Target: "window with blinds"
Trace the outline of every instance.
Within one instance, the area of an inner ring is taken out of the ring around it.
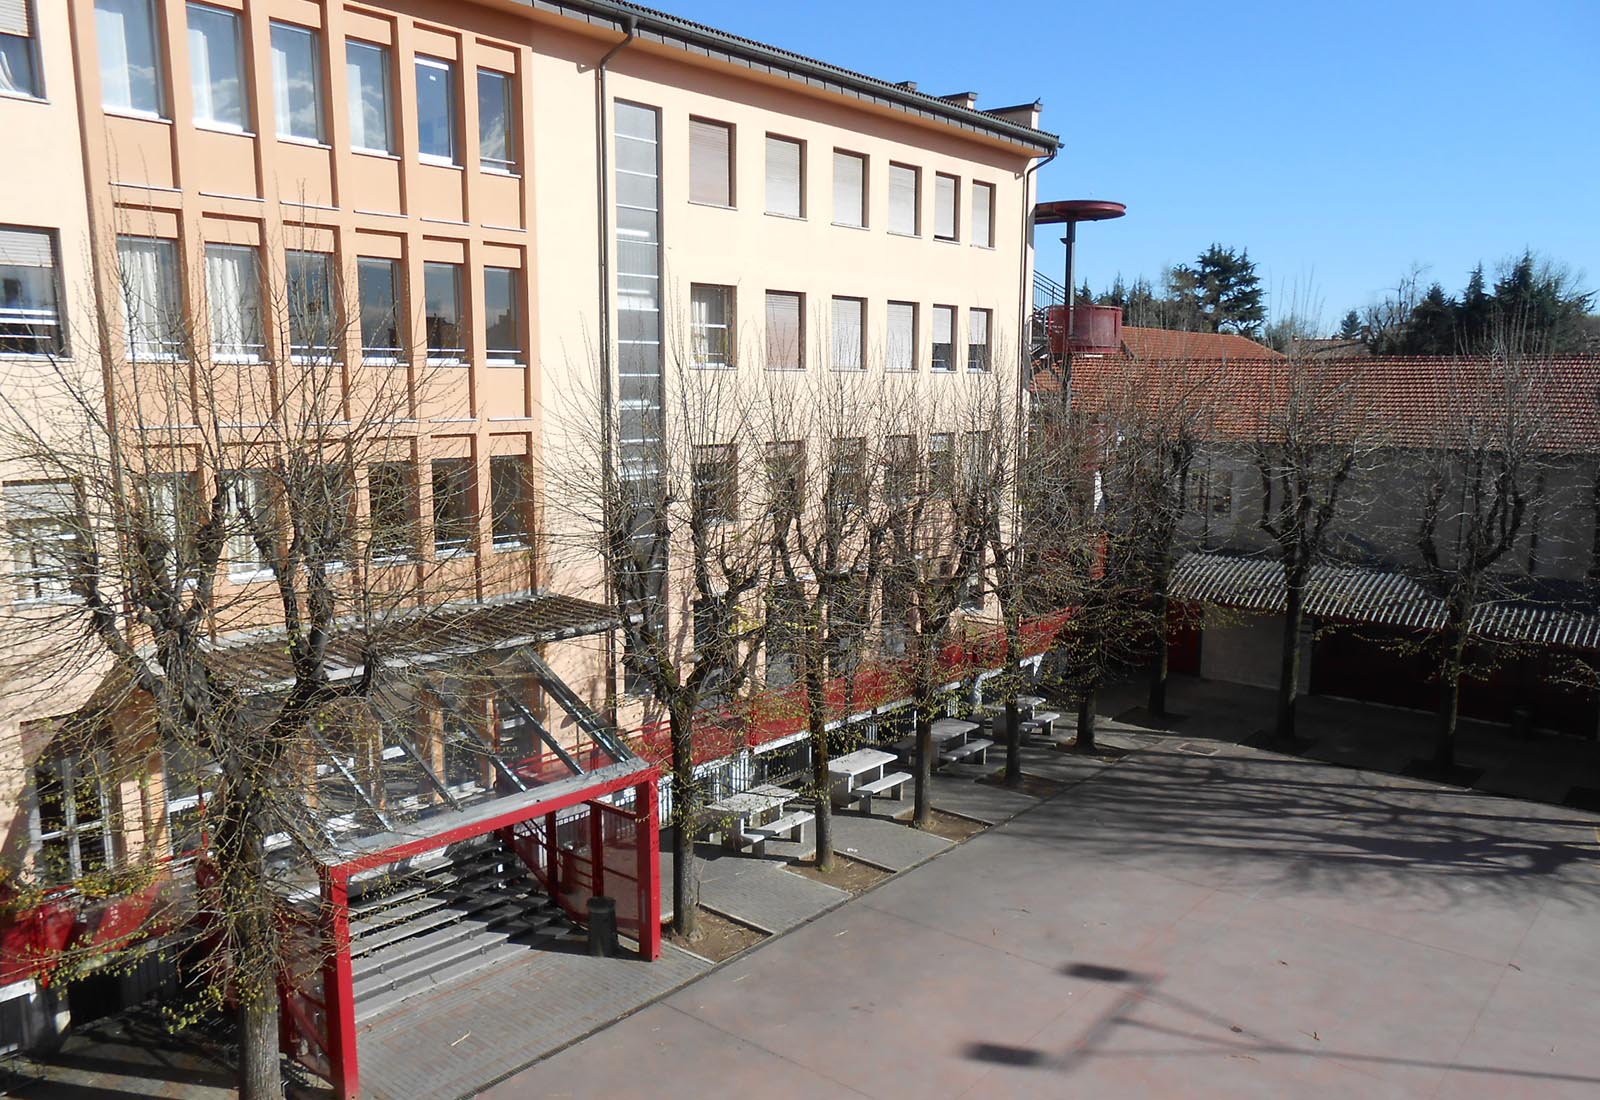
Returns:
[[[917,304],[891,301],[888,305],[888,330],[886,354],[886,370],[907,372],[916,370],[915,358],[917,335]]]
[[[866,227],[866,158],[858,154],[834,150],[833,220],[835,224],[856,227]]]
[[[692,202],[731,208],[734,201],[733,170],[733,131],[730,125],[705,119],[691,118],[690,123],[690,198]]]
[[[767,369],[784,370],[799,370],[804,368],[804,294],[769,290],[766,294],[765,325],[766,363]]]
[[[801,142],[768,134],[766,139],[765,200],[767,213],[794,218],[804,217],[803,185],[803,146]]]
[[[5,528],[12,557],[15,598],[19,601],[59,598],[70,595],[84,527],[82,508],[76,488],[71,482],[7,483],[0,493],[0,509],[4,512]]]
[[[0,355],[59,355],[65,351],[65,343],[59,310],[54,235],[50,231],[0,226]]]
[[[837,370],[864,370],[864,341],[865,299],[846,297],[833,297],[832,302],[832,367]]]
[[[0,0],[0,93],[37,97],[41,95],[34,55],[33,35],[29,0]]]
[[[935,202],[935,221],[934,234],[937,239],[951,241],[958,240],[958,224],[957,209],[959,193],[959,178],[941,173],[936,175]]]
[[[986,371],[990,369],[990,327],[991,311],[984,309],[970,309],[969,314],[969,346],[968,369],[972,371]]]
[[[956,310],[954,306],[934,305],[932,313],[932,346],[931,367],[932,371],[951,371],[955,369],[953,358],[953,343],[956,318]]]
[[[973,182],[971,186],[971,224],[970,235],[973,244],[983,247],[994,247],[993,225],[995,188],[991,183]]]
[[[914,236],[920,233],[919,216],[920,173],[916,167],[891,163],[889,167],[889,232]]]

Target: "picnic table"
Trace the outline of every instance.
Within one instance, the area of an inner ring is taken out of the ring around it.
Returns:
[[[829,761],[828,768],[832,779],[831,796],[836,805],[859,803],[863,813],[870,813],[872,798],[876,795],[890,793],[898,797],[905,783],[911,779],[910,773],[900,772],[886,773],[885,769],[897,759],[894,754],[877,749],[865,748],[841,756]]]
[[[803,811],[785,814],[784,810],[789,802],[799,797],[799,792],[776,785],[767,784],[725,797],[706,807],[711,813],[732,819],[730,825],[721,830],[724,847],[735,851],[749,845],[760,853],[764,851],[765,841],[774,835],[787,835],[796,840],[805,823],[814,819],[814,815]]]

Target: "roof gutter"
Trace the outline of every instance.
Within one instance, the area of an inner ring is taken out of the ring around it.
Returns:
[[[529,8],[594,24],[603,23],[621,31],[631,20],[638,39],[682,48],[699,55],[756,70],[791,76],[814,88],[835,91],[864,101],[892,107],[919,116],[948,123],[973,132],[997,136],[1036,150],[1038,156],[1053,153],[1060,143],[1056,135],[884,81],[621,0],[517,0]]]

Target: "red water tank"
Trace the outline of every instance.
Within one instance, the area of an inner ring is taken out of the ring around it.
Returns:
[[[1073,354],[1116,354],[1121,347],[1122,310],[1118,307],[1080,304],[1073,307],[1074,322],[1071,328],[1071,350]],[[1067,306],[1052,306],[1049,313],[1050,346],[1053,354],[1061,356],[1066,348],[1068,327],[1066,323]]]

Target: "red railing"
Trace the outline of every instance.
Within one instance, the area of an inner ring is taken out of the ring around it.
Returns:
[[[523,822],[500,834],[569,918],[586,925],[590,897],[608,896],[615,900],[618,930],[643,942],[649,933],[648,923],[655,908],[647,892],[654,887],[642,879],[640,868],[646,846],[639,827],[645,812],[637,807],[630,809],[592,800],[557,823],[555,814]]]
[[[169,932],[176,924],[171,867],[169,862],[155,868],[154,877],[141,889],[119,897],[93,898],[84,896],[75,886],[65,886],[46,892],[40,903],[15,913],[0,930],[0,985],[31,978],[46,986],[68,954],[112,953],[143,939]]]

